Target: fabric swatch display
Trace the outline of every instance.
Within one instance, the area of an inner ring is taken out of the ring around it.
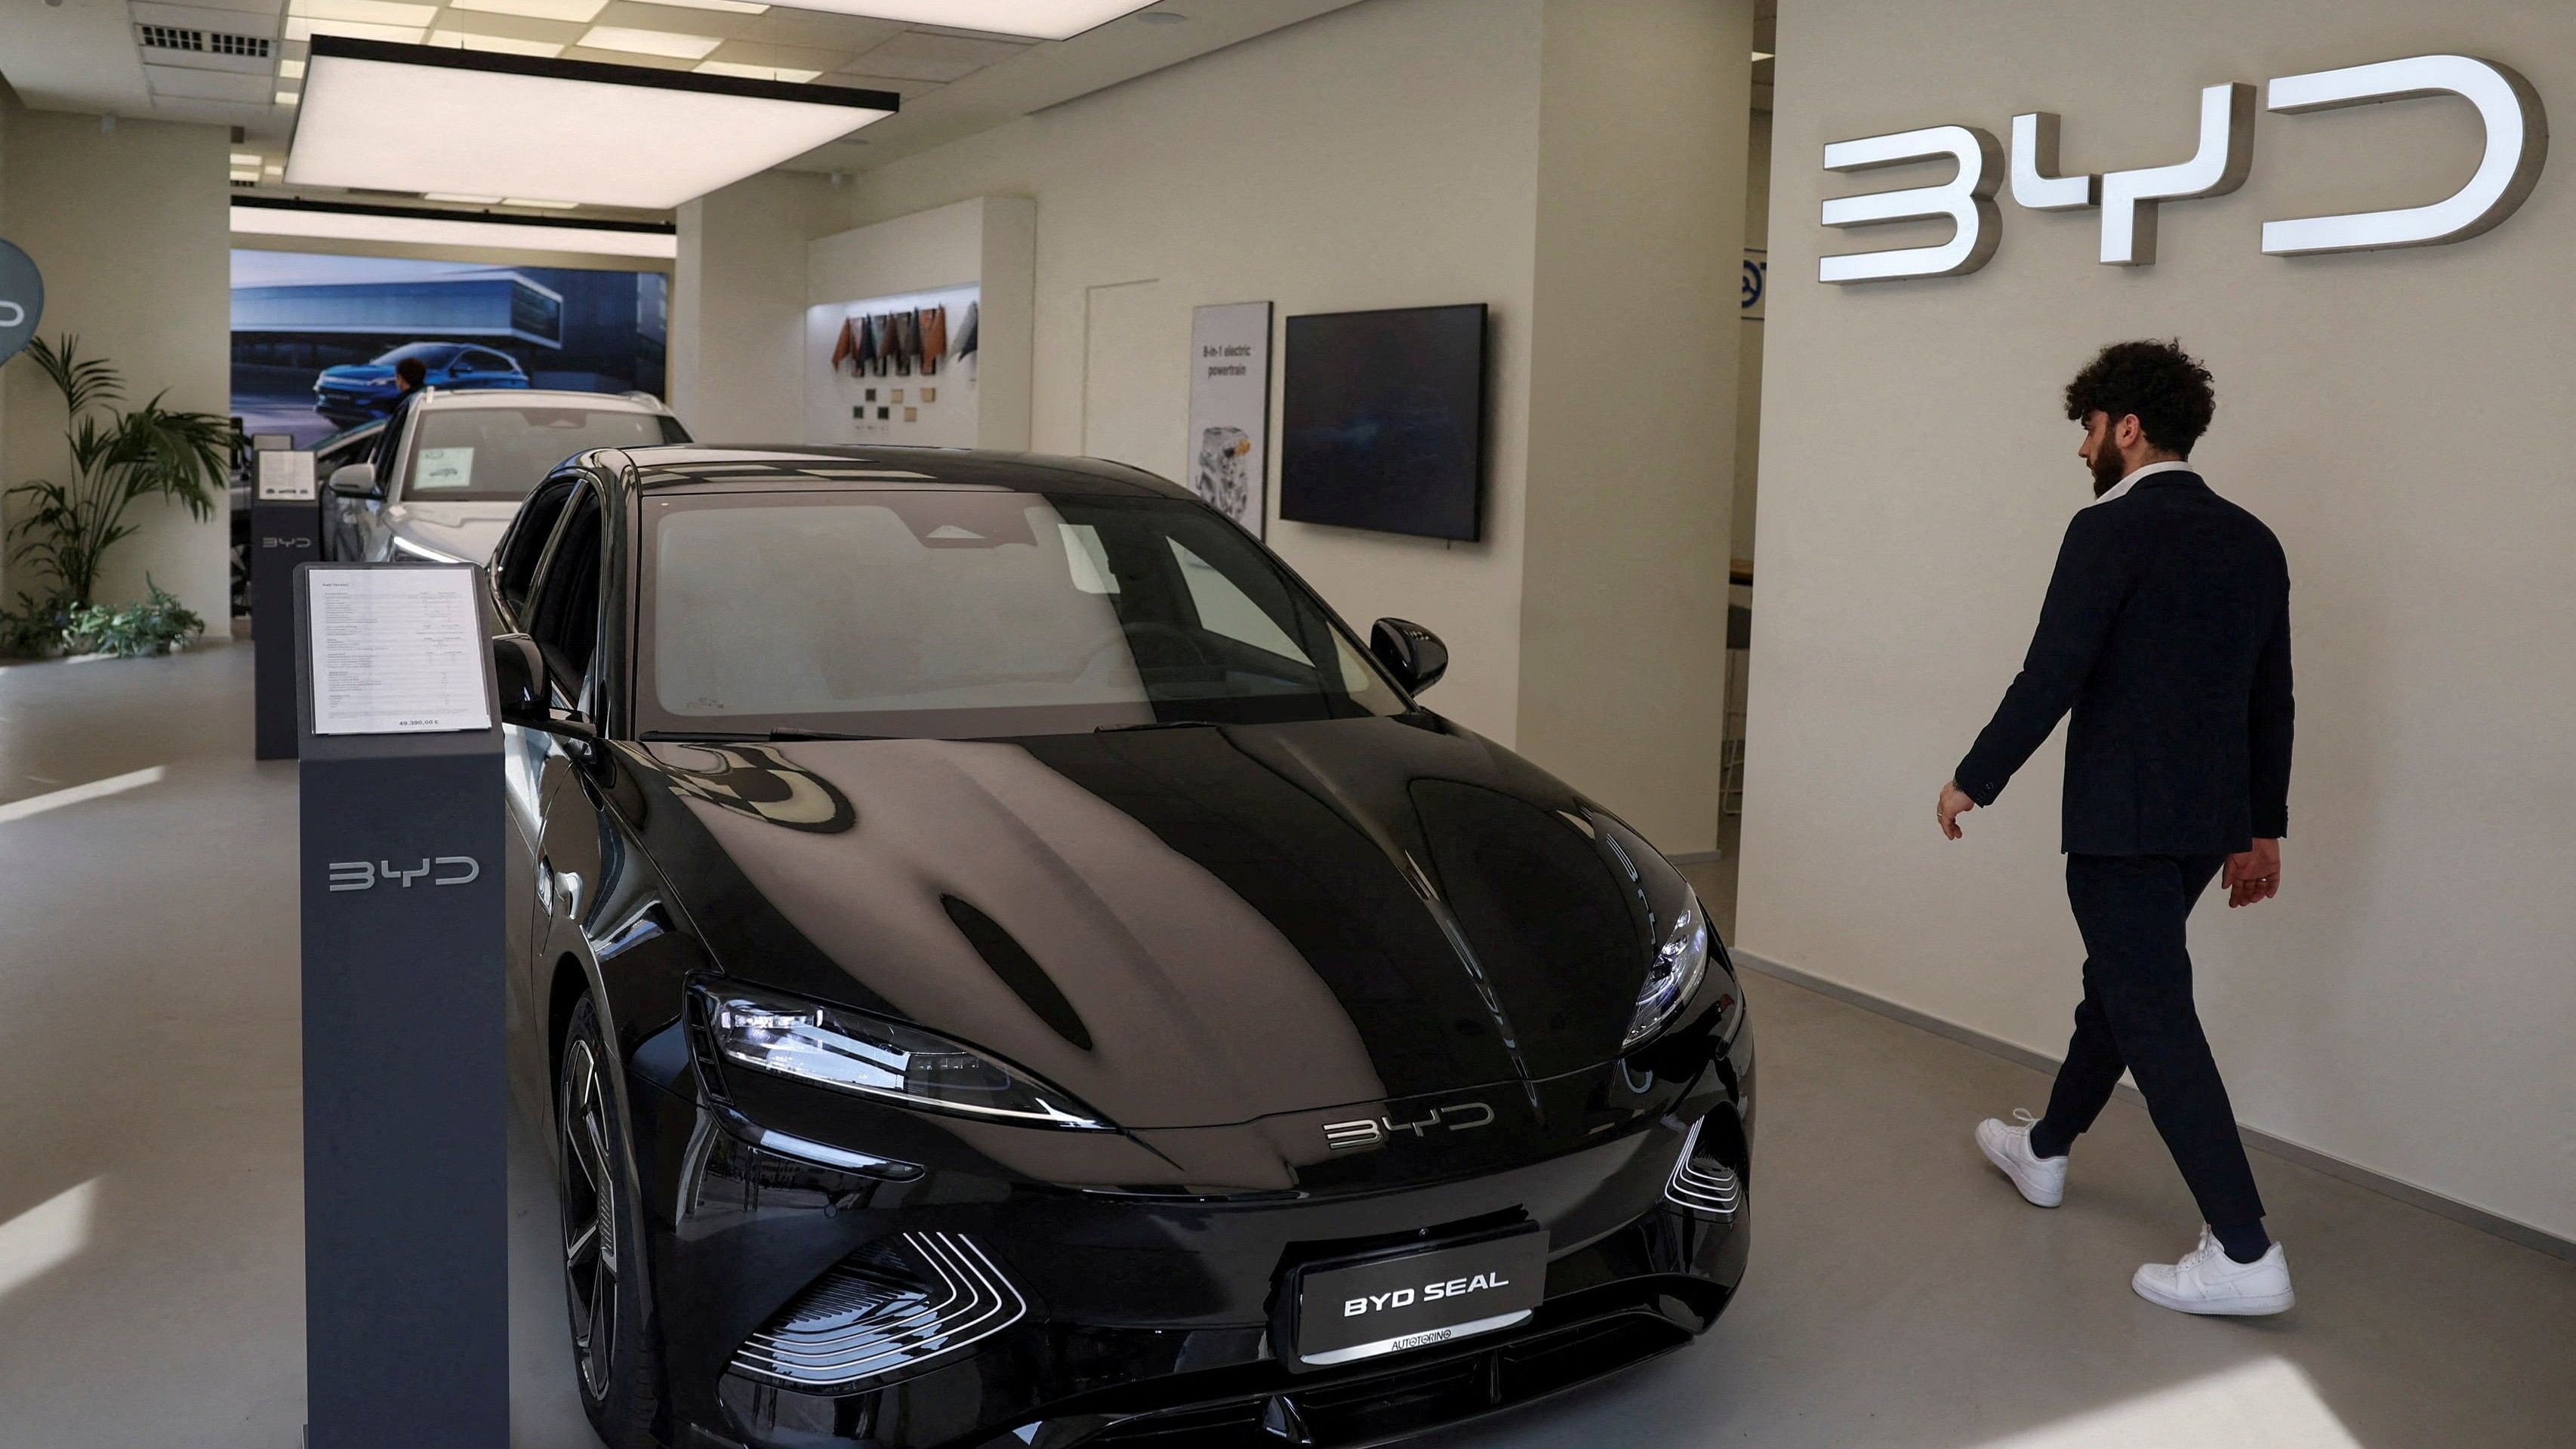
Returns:
[[[980,301],[969,301],[962,324],[956,335],[955,356],[962,360],[977,351]]]
[[[869,318],[861,317],[855,319],[852,376],[866,376],[876,356],[874,345],[874,331]]]
[[[845,362],[853,362],[858,352],[858,346],[853,334],[852,319],[845,318],[838,333],[831,355],[830,365],[837,374]]]
[[[921,308],[918,315],[921,332],[921,371],[926,376],[935,374],[947,348],[947,337],[944,305]]]
[[[883,377],[887,374],[892,355],[892,332],[890,319],[882,314],[868,318],[876,376]]]
[[[893,349],[897,376],[911,376],[913,369],[913,360],[920,353],[917,323],[911,313],[896,313],[890,319],[894,340]]]

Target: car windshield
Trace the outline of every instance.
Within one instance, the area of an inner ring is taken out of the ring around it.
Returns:
[[[462,349],[460,345],[436,343],[411,343],[393,349],[374,359],[374,365],[392,366],[407,358],[418,358],[427,368],[436,369],[446,366]]]
[[[879,736],[996,737],[1198,722],[1266,722],[1397,714],[1406,704],[1324,608],[1260,546],[1207,507],[1179,499],[1058,497],[964,490],[647,496],[640,604],[638,722],[646,736],[760,735],[779,731]]]
[[[575,453],[601,447],[636,448],[687,440],[675,424],[661,415],[629,409],[599,409],[563,405],[479,406],[429,409],[418,413],[409,438],[409,469],[400,494],[412,502],[512,500],[523,498],[554,466]]]

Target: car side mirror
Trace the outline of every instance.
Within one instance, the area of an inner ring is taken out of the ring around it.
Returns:
[[[1395,618],[1379,618],[1372,627],[1369,650],[1407,692],[1417,695],[1434,685],[1444,675],[1449,659],[1447,648],[1435,634],[1418,624]]]
[[[340,466],[330,475],[327,486],[335,496],[354,499],[379,499],[383,497],[383,489],[376,479],[373,464],[366,462],[354,462]]]
[[[493,636],[491,647],[501,717],[504,722],[525,727],[543,729],[552,725],[548,701],[549,685],[547,665],[535,642],[523,632]]]

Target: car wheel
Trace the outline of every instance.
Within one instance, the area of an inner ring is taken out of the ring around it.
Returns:
[[[608,1449],[652,1449],[658,1370],[640,1268],[642,1249],[641,1216],[628,1173],[625,1125],[613,1084],[613,1058],[606,1052],[595,1006],[586,995],[573,1012],[561,1058],[557,1084],[558,1172],[571,1342],[577,1380],[586,1414]]]

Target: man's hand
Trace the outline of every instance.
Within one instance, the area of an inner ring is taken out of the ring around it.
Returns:
[[[1963,833],[1956,822],[1958,816],[1976,808],[1976,803],[1954,781],[1946,783],[1940,790],[1936,806],[1936,813],[1940,827],[1946,838],[1954,840],[1961,838]]]
[[[2280,844],[2277,839],[2255,839],[2249,851],[2228,856],[2222,881],[2230,890],[2229,908],[2246,906],[2269,899],[2278,894],[2281,877]]]

